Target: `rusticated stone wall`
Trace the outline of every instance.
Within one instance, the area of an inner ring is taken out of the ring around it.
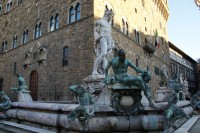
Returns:
[[[92,5],[92,1],[81,1],[81,19],[68,25],[68,11],[70,7],[72,0],[64,1],[65,0],[60,0],[56,2],[54,0],[50,0],[39,1],[35,0],[31,1],[25,0],[19,5],[13,4],[12,10],[8,13],[4,14],[0,16],[0,43],[2,44],[3,41],[8,41],[7,52],[0,55],[0,78],[3,78],[3,90],[5,90],[7,94],[13,98],[15,98],[15,94],[9,89],[18,84],[18,80],[16,76],[14,76],[14,63],[16,62],[17,66],[16,71],[22,74],[26,81],[28,88],[30,84],[30,75],[32,71],[36,70],[38,73],[38,100],[44,99],[47,100],[70,100],[73,98],[71,94],[72,93],[68,93],[68,86],[72,84],[80,84],[85,76],[90,74],[92,70],[94,56],[94,52],[90,52],[93,50],[93,26],[94,24],[92,11],[93,11]],[[35,48],[37,43],[40,43],[43,47],[47,49],[47,57],[46,64],[40,63],[39,65],[38,61],[34,61],[31,55],[31,64],[25,68],[23,67],[24,61],[24,55]],[[59,15],[59,29],[49,33],[49,21],[52,12],[56,11]],[[39,19],[42,24],[42,36],[34,40],[34,32],[35,24]],[[62,62],[63,58],[63,49],[67,45],[69,49],[69,57],[67,66],[63,66]],[[29,32],[29,40],[27,44],[22,44],[22,39],[23,33],[26,28]],[[18,35],[17,43],[17,47],[14,49],[12,49],[12,43],[14,35]],[[4,11],[6,3],[3,3]],[[87,11],[90,10],[91,12]]]

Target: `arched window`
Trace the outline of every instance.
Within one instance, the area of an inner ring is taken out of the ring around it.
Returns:
[[[75,7],[71,7],[69,13],[70,13],[69,16],[69,23],[71,23],[75,21],[74,8]]]
[[[59,28],[59,15],[57,14],[55,14],[51,16],[50,21],[50,31],[54,31],[54,30]]]
[[[25,41],[27,44],[28,40],[28,28],[25,33]]]
[[[7,41],[6,41],[2,43],[2,53],[7,52]]]
[[[7,52],[7,46],[8,44],[6,40],[5,45],[5,52]]]
[[[40,25],[36,24],[35,29],[35,38],[38,38],[39,36],[39,26]]]
[[[134,30],[135,34],[135,41],[138,43],[140,43],[140,34],[136,29]]]
[[[23,37],[23,42],[22,43],[24,44],[28,42],[28,28],[25,32],[24,30]]]
[[[59,16],[60,15],[56,14],[55,19],[55,29],[58,29],[59,27]]]
[[[63,49],[63,66],[67,66],[68,64],[69,53],[69,49],[68,46],[65,46]]]
[[[126,21],[126,34],[128,37],[129,33],[128,23]]]
[[[6,5],[6,13],[10,11],[12,7],[12,0],[9,0]]]
[[[12,0],[10,3],[10,11],[12,7]]]
[[[81,16],[80,11],[80,4],[78,3],[75,8],[75,20],[79,20],[80,18],[80,14]]]
[[[38,37],[37,33],[38,27],[38,25],[36,23],[35,27],[35,31],[34,38],[37,38]]]
[[[50,23],[50,31],[53,31],[55,26],[54,25],[54,18],[55,17],[51,16]]]
[[[17,37],[16,35],[13,39],[13,47],[12,45],[13,49],[17,47]]]
[[[38,28],[39,29],[38,33],[39,31],[39,38],[42,34],[42,25],[40,21]]]
[[[74,4],[70,7],[69,12],[69,23],[71,23],[80,19],[81,17],[81,7],[80,3],[77,3],[75,6]]]
[[[126,31],[125,28],[125,24],[124,19],[122,19],[123,31],[124,35]]]
[[[10,3],[7,3],[6,8],[6,12],[9,12],[10,10]]]
[[[0,16],[2,13],[2,5],[0,5]]]
[[[37,38],[41,36],[42,32],[41,33],[42,27],[42,26],[41,22],[40,22],[36,24],[35,27],[35,38]]]
[[[122,25],[123,27],[122,32],[126,35],[128,36],[129,35],[128,24],[128,23],[123,17],[122,21]]]

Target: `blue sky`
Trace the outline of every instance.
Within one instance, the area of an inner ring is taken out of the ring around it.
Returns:
[[[169,41],[170,41],[175,45],[189,56],[195,60],[198,58],[200,58],[200,45],[199,47],[200,41],[200,11],[198,7],[195,4],[194,0],[168,0],[169,11],[170,11],[168,22],[168,33]]]

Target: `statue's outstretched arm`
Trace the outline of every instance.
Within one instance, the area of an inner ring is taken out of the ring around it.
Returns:
[[[135,66],[131,61],[127,60],[128,61],[128,65],[132,68],[137,72],[139,73],[143,73],[145,71]]]

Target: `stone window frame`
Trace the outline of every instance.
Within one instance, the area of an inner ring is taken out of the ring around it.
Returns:
[[[24,44],[28,42],[28,28],[26,28],[23,33],[22,38],[22,44]]]
[[[62,64],[64,66],[68,66],[69,62],[69,57],[70,51],[69,46],[65,46],[63,47],[63,51]]]
[[[78,20],[80,20],[81,16],[81,7],[80,3],[77,3],[76,7],[75,8],[75,21]]]
[[[42,36],[42,22],[38,20],[35,25],[34,32],[33,37],[34,35],[34,39],[36,39]]]
[[[127,17],[122,17],[122,31],[124,35],[129,36],[129,27],[128,22],[126,18]]]
[[[48,28],[49,32],[51,32],[58,29],[59,28],[59,24],[60,20],[59,21],[59,16],[58,12],[54,12],[52,13],[51,14],[51,15],[49,19],[49,24]]]
[[[3,53],[7,52],[7,48],[8,44],[7,41],[4,41],[2,44],[2,53]]]
[[[138,32],[137,27],[134,31],[135,35],[135,42],[139,44],[141,43],[140,37],[141,39],[139,31]]]
[[[114,13],[112,5],[110,3],[106,2],[105,3],[105,10],[112,10]],[[114,24],[114,14],[110,23],[112,26],[116,26]]]
[[[12,7],[12,0],[8,0],[8,2],[6,4],[6,8],[5,13],[7,13],[11,11]]]
[[[12,49],[15,49],[17,46],[17,42],[18,36],[16,35],[14,35],[12,45]]]
[[[72,23],[81,19],[81,5],[81,0],[77,0],[73,2],[72,2],[69,7],[69,9],[68,12],[69,10],[68,15],[68,24]],[[79,13],[80,17],[77,18],[77,13],[78,15]],[[76,9],[80,9],[78,11],[78,13]]]

